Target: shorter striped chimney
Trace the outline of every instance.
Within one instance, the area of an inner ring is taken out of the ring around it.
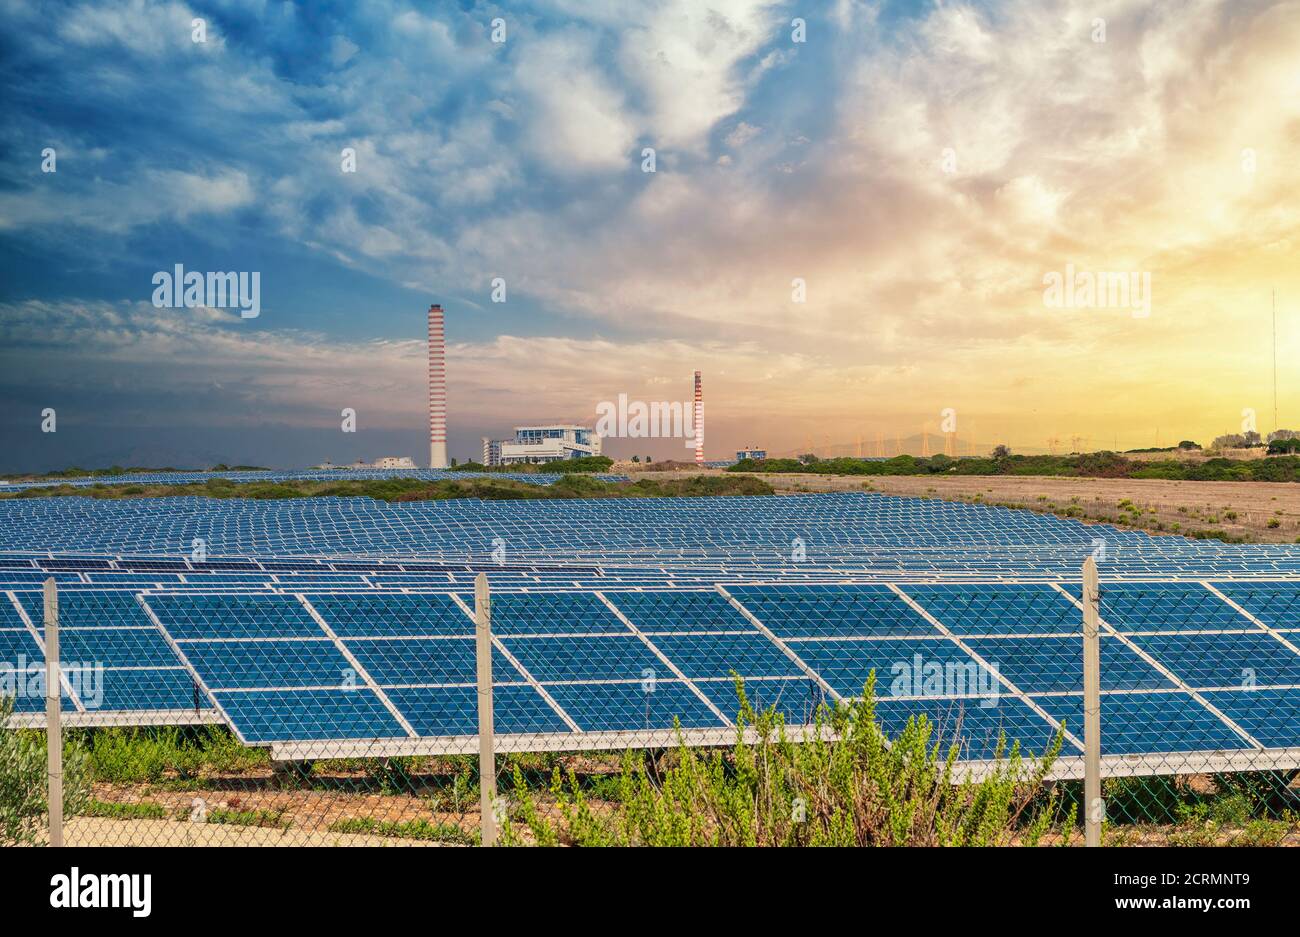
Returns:
[[[705,460],[703,448],[704,432],[701,371],[697,370],[694,373],[694,424],[696,442],[695,451],[695,459],[697,466],[702,466]]]

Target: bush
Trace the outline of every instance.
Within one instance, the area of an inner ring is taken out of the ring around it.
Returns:
[[[613,810],[593,810],[574,772],[553,774],[551,785],[560,818],[555,822],[542,816],[521,770],[514,777],[515,812],[502,826],[503,843],[525,843],[525,828],[537,844],[612,845],[946,845],[1036,844],[1057,815],[1058,797],[1044,782],[1062,742],[1060,731],[1040,761],[1024,762],[1018,744],[999,743],[995,768],[980,781],[958,780],[955,770],[958,748],[933,738],[933,725],[923,717],[910,719],[897,738],[889,741],[875,719],[874,673],[867,679],[863,699],[820,711],[810,741],[792,742],[780,717],[773,709],[756,715],[737,679],[740,708],[737,742],[727,753],[678,746],[672,767],[651,773],[643,756],[625,754]],[[744,727],[752,725],[756,740],[746,741]],[[824,739],[823,728],[833,733],[834,741]]]
[[[47,748],[44,733],[9,729],[8,723],[13,711],[13,698],[0,697],[0,845],[33,845],[43,840],[47,821]],[[63,757],[64,817],[76,815],[85,807],[87,790],[84,752],[77,746],[65,746]]]

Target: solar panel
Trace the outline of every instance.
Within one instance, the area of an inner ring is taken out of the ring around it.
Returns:
[[[65,671],[73,685],[78,687],[78,697],[87,711],[124,713],[139,711],[203,709],[211,708],[207,698],[198,692],[190,673],[180,666],[138,669],[104,669],[97,673],[91,669],[68,667]],[[130,724],[130,718],[122,718],[118,724]]]
[[[898,595],[885,586],[856,585],[823,587],[807,586],[771,586],[737,587],[728,591],[754,612],[779,638],[936,635],[938,630]]]
[[[252,692],[215,692],[214,697],[228,715],[235,733],[247,744],[267,744],[279,741],[402,738],[408,734],[374,692],[365,688],[340,690],[263,690]]]
[[[211,719],[213,705],[246,743],[264,745],[385,740],[390,752],[462,750],[477,730],[474,624],[467,608],[475,568],[492,573],[496,732],[556,749],[670,743],[675,724],[693,732],[692,744],[726,744],[738,706],[736,674],[754,705],[775,707],[792,726],[809,724],[819,706],[857,697],[875,670],[879,717],[888,729],[923,714],[970,759],[990,758],[1001,734],[1040,751],[1062,718],[1070,728],[1064,754],[1079,755],[1082,677],[1078,569],[1099,536],[1110,545],[1102,569],[1102,679],[1106,753],[1119,755],[1247,751],[1300,744],[1293,727],[1300,719],[1300,559],[1290,547],[1185,541],[984,506],[848,493],[789,497],[509,502],[375,502],[368,499],[100,501],[72,498],[0,501],[0,590],[0,670],[16,676],[19,661],[42,663],[40,582],[59,576],[64,659],[78,717],[97,711],[178,721]],[[194,537],[206,539],[212,559],[196,564],[184,559]],[[489,560],[493,536],[509,544],[510,563]],[[44,701],[27,699],[19,709],[36,725]],[[809,548],[800,561],[789,554],[794,535]]]
[[[661,680],[653,682],[653,690],[648,693],[643,682],[601,682],[577,684],[559,684],[548,687],[548,691],[584,733],[647,731],[670,728],[676,723],[685,728],[725,728],[728,724],[683,682]]]
[[[1277,685],[1300,684],[1300,653],[1272,636],[1260,631],[1250,632],[1216,632],[1139,635],[1131,639],[1136,646],[1147,652],[1181,681],[1192,688],[1264,687]]]
[[[59,622],[63,628],[153,628],[153,624],[144,611],[132,592],[100,590],[84,590],[61,594],[58,605]],[[43,628],[44,600],[41,592],[18,593],[18,600],[30,619],[38,629]]]
[[[1300,583],[1235,583],[1217,583],[1217,590],[1234,602],[1242,609],[1264,625],[1278,630],[1300,630]]]
[[[478,704],[476,688],[471,686],[451,687],[410,687],[387,689],[385,693],[418,735],[437,737],[476,735],[478,730]],[[526,684],[497,685],[493,688],[494,730],[503,735],[525,733],[566,733],[570,731],[567,723],[534,687]]]
[[[1300,746],[1300,688],[1272,689],[1254,689],[1206,691],[1203,697],[1264,746],[1270,748],[1293,748]]]
[[[966,644],[1024,693],[1083,692],[1083,640],[1081,636],[1072,637],[1051,635],[1032,638],[1009,637],[968,639]],[[1173,688],[1176,683],[1118,638],[1104,635],[1100,638],[1101,690],[1120,690]]]
[[[960,760],[985,760],[993,758],[1001,744],[1006,755],[1013,743],[1019,742],[1021,752],[1027,755],[1040,755],[1050,746],[1056,735],[1056,726],[1022,701],[1013,697],[999,700],[995,706],[984,706],[982,700],[961,699],[905,700],[881,699],[876,707],[876,715],[886,733],[894,737],[902,732],[909,719],[925,716],[932,726],[931,744],[938,743],[944,757],[952,744],[958,747]],[[1066,740],[1061,747],[1064,755],[1078,754],[1081,749]]]

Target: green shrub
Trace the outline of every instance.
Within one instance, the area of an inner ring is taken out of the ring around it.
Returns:
[[[47,745],[44,733],[9,729],[9,721],[14,707],[13,698],[0,697],[0,845],[32,845],[43,841],[47,825],[48,809]],[[64,816],[74,816],[83,809],[87,798],[86,760],[84,752],[77,744],[64,745],[63,760]]]
[[[89,768],[96,780],[124,783],[156,782],[166,777],[189,779],[199,777],[204,771],[233,771],[265,763],[268,759],[265,750],[245,748],[225,727],[161,727],[152,729],[106,728],[88,730]]]
[[[678,747],[672,767],[652,773],[638,753],[625,754],[613,810],[593,809],[577,776],[555,769],[551,785],[559,819],[543,816],[521,771],[514,771],[514,814],[502,823],[503,844],[640,845],[983,845],[1038,842],[1056,815],[1058,800],[1044,780],[1061,746],[1060,731],[1040,760],[1025,762],[1018,744],[999,743],[994,769],[980,781],[957,778],[958,747],[934,738],[934,726],[924,717],[910,719],[896,738],[888,740],[875,719],[874,672],[860,700],[821,710],[809,741],[792,742],[775,710],[755,714],[738,680],[740,702],[737,741],[728,752]],[[746,726],[753,726],[754,741],[746,740]]]

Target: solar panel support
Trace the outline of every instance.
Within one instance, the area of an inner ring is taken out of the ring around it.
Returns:
[[[480,825],[481,845],[485,847],[493,846],[496,839],[496,819],[494,811],[496,796],[496,776],[494,746],[491,603],[486,573],[479,573],[475,580],[476,659],[479,730],[479,746],[481,809]]]
[[[44,581],[44,609],[46,672],[46,714],[49,846],[59,847],[63,846],[63,785],[61,711],[61,684],[57,586],[54,578],[50,577]]]
[[[1097,564],[1094,557],[1089,556],[1083,564],[1083,652],[1085,779],[1085,846],[1096,847],[1101,845],[1101,826],[1104,815],[1104,801],[1101,795],[1099,617],[1099,588]]]

